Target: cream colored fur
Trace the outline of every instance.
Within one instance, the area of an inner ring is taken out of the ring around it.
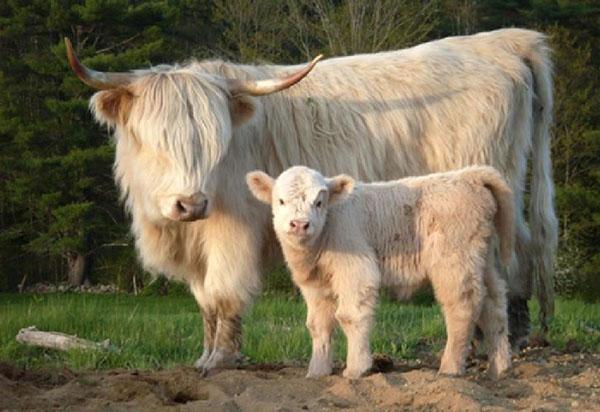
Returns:
[[[499,173],[491,167],[470,167],[456,171],[379,183],[353,185],[352,179],[346,176],[327,179],[314,170],[297,166],[284,171],[276,180],[261,172],[249,173],[246,181],[256,198],[272,205],[274,227],[294,281],[302,292],[308,307],[307,325],[313,339],[313,352],[308,371],[309,378],[332,373],[331,334],[337,321],[348,338],[348,353],[344,377],[356,378],[364,374],[372,365],[369,338],[379,287],[383,285],[393,288],[399,296],[408,297],[425,284],[431,284],[444,315],[448,337],[439,372],[447,374],[463,374],[466,358],[475,324],[481,328],[487,342],[491,376],[497,377],[510,366],[505,285],[494,265],[492,236],[498,235],[503,263],[508,264],[512,256],[514,228],[511,191]],[[305,230],[298,232],[294,222],[303,222]]]
[[[474,164],[490,164],[502,172],[514,192],[518,254],[507,273],[510,295],[525,298],[531,295],[530,269],[535,266],[546,314],[551,312],[552,292],[550,286],[556,233],[549,151],[549,133],[552,105],[549,55],[544,35],[528,30],[508,29],[470,36],[448,38],[400,51],[329,59],[321,63],[299,84],[283,92],[259,98],[228,96],[225,78],[262,79],[280,75],[298,67],[237,65],[221,61],[192,62],[184,66],[163,66],[139,72],[139,79],[126,87],[96,93],[89,103],[97,119],[113,129],[116,143],[115,176],[132,217],[132,230],[141,261],[147,270],[187,282],[201,307],[205,323],[205,351],[197,365],[208,369],[235,360],[239,353],[239,317],[260,288],[261,274],[268,268],[276,249],[268,209],[252,199],[243,180],[245,173],[258,167],[276,175],[291,165],[303,164],[317,168],[327,175],[343,172],[367,182],[448,170]],[[209,200],[209,218],[185,224],[168,219],[174,198],[200,194]],[[523,217],[523,197],[528,157],[534,152],[531,213],[532,239]]]

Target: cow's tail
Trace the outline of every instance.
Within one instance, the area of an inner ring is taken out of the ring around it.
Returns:
[[[548,321],[554,312],[554,257],[558,241],[558,223],[555,212],[554,201],[554,186],[552,178],[551,151],[551,138],[550,131],[552,123],[553,103],[553,93],[551,51],[548,45],[546,36],[538,32],[520,29],[508,29],[502,31],[501,44],[519,56],[530,69],[533,77],[534,101],[532,110],[533,114],[532,166],[531,171],[529,218],[529,226],[531,233],[531,253],[534,279],[540,307],[540,322],[543,330],[547,330]]]
[[[499,253],[501,261],[505,266],[510,263],[514,250],[515,228],[515,218],[513,192],[500,172],[493,168],[488,166],[477,166],[472,168],[467,169],[467,173],[474,177],[477,182],[487,188],[491,193],[496,203],[495,226],[499,242]]]
[[[558,241],[558,224],[554,204],[554,186],[552,176],[551,151],[551,135],[550,131],[553,119],[553,93],[551,51],[548,45],[546,37],[540,33],[527,31],[527,38],[520,50],[522,57],[532,71],[534,91],[532,156],[531,182],[530,187],[529,225],[531,233],[533,267],[535,284],[540,307],[540,322],[543,330],[547,330],[548,321],[554,312],[554,258]]]

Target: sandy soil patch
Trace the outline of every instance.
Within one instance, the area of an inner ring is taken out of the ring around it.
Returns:
[[[305,367],[301,365],[250,365],[240,369],[217,371],[204,379],[195,369],[185,367],[167,370],[140,371],[119,369],[103,371],[75,372],[67,370],[24,370],[7,363],[0,363],[0,410],[47,409],[98,410],[149,410],[272,411],[338,410],[363,411],[427,410],[464,411],[496,411],[520,409],[542,411],[567,410],[600,411],[600,353],[561,353],[551,348],[540,348],[527,351],[515,359],[513,368],[507,377],[498,381],[491,381],[485,377],[485,361],[473,360],[465,377],[455,378],[436,375],[436,360],[431,360],[392,363],[382,357],[378,363],[380,371],[362,379],[350,381],[336,375],[320,379],[304,379]]]

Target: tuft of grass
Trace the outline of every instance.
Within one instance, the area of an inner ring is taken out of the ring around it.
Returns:
[[[555,315],[549,326],[549,337],[552,345],[562,350],[566,348],[568,343],[575,342],[580,348],[596,352],[600,352],[600,303],[591,303],[578,299],[556,299]],[[534,327],[539,329],[539,322],[536,316],[540,308],[536,300],[529,304]]]
[[[0,294],[0,359],[11,361],[26,367],[67,367],[75,369],[100,369],[120,367],[141,369],[173,367],[177,365],[191,365],[202,351],[202,320],[194,299],[188,294],[172,296],[147,296],[78,294],[20,295]],[[306,308],[301,298],[278,293],[270,293],[260,297],[244,318],[243,330],[244,334],[243,352],[253,363],[274,362],[307,361],[311,351],[310,338],[305,326]],[[437,305],[402,304],[383,298],[379,305],[371,339],[373,351],[386,354],[394,358],[414,358],[424,351],[438,352],[443,346],[445,336],[443,319]],[[584,349],[598,352],[600,348],[600,304],[589,304],[574,300],[557,300],[557,314],[551,327],[549,337],[552,344],[561,349],[574,339]],[[57,331],[96,341],[107,339],[119,350],[102,352],[80,351],[62,352],[24,346],[16,342],[15,337],[19,329],[33,325],[44,331]],[[346,341],[339,330],[335,335],[336,360],[345,359]],[[532,315],[538,311],[535,302],[532,306]]]

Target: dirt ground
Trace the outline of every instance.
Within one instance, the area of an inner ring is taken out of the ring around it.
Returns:
[[[485,377],[485,362],[478,359],[471,361],[466,377],[460,378],[436,376],[436,359],[392,363],[381,356],[378,360],[379,371],[359,380],[344,380],[339,374],[321,379],[304,379],[305,365],[251,365],[241,369],[217,371],[204,379],[195,369],[186,367],[154,371],[116,370],[83,372],[38,370],[34,371],[23,370],[7,363],[0,363],[0,410],[46,410],[50,409],[95,410],[164,410],[256,411],[351,410],[356,411],[413,410],[496,411],[520,409],[542,411],[567,410],[600,411],[600,353],[564,353],[548,347],[527,350],[514,360],[513,368],[506,378],[493,382]]]

